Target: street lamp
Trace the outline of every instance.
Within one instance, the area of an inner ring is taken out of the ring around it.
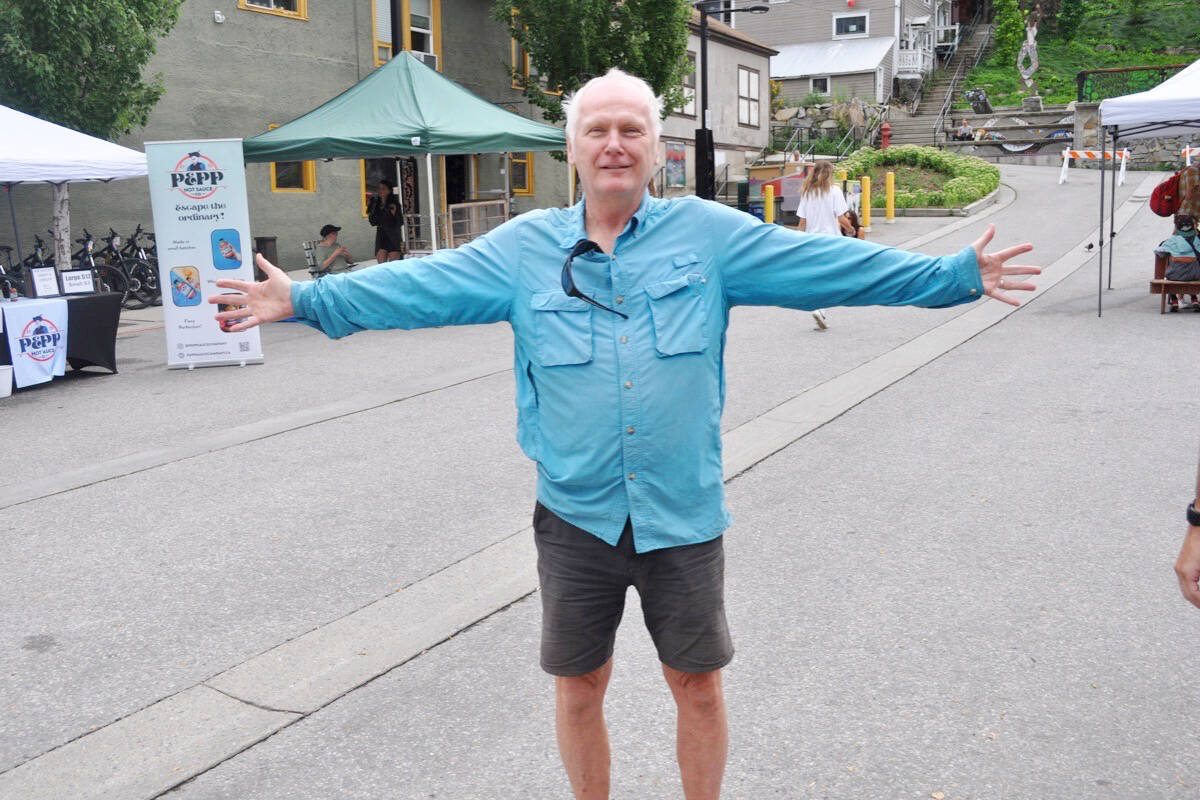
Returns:
[[[715,199],[715,155],[708,103],[708,64],[707,53],[708,31],[708,15],[718,13],[722,14],[745,11],[752,13],[767,13],[770,7],[763,5],[756,5],[741,7],[733,7],[733,0],[702,0],[693,4],[700,13],[701,101],[702,108],[701,125],[695,132],[696,174],[696,193],[699,197],[710,200]]]

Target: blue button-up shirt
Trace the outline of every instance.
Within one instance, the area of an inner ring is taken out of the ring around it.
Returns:
[[[732,521],[724,503],[720,431],[725,385],[723,358],[730,307],[739,304],[811,309],[843,305],[949,306],[979,298],[983,291],[973,249],[937,259],[850,238],[802,234],[693,196],[662,201],[646,196],[609,254],[595,252],[575,258],[572,273],[580,291],[629,316],[627,320],[564,294],[560,280],[562,265],[573,244],[587,236],[582,205],[528,212],[462,247],[292,286],[295,315],[335,338],[360,330],[508,321],[513,330],[518,442],[538,470],[537,498],[562,518],[615,546],[629,517],[637,552],[702,542],[718,536]]]

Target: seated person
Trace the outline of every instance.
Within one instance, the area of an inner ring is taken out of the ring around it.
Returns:
[[[850,208],[843,216],[844,220],[846,224],[842,225],[842,234],[845,236],[851,236],[855,238],[862,239],[866,239],[866,230],[861,224],[856,212]]]
[[[337,238],[340,227],[330,224],[325,224],[320,231],[321,239],[317,246],[317,273],[325,273],[333,271],[335,262],[340,258],[344,263],[346,270],[356,264],[347,248],[337,242]]]
[[[974,137],[973,130],[965,118],[963,118],[959,127],[956,128],[953,133],[953,139],[959,141],[971,141]]]
[[[1200,244],[1196,239],[1197,230],[1195,217],[1183,214],[1176,214],[1174,218],[1175,229],[1173,235],[1158,245],[1155,252],[1168,254],[1169,260],[1165,275],[1166,279],[1180,281],[1200,281]],[[1177,295],[1169,294],[1168,301],[1170,311],[1175,312],[1179,311],[1179,301]],[[1190,297],[1193,310],[1200,311],[1200,299],[1194,293]]]

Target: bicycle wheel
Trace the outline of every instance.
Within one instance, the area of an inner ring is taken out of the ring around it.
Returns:
[[[154,302],[156,277],[152,277],[152,271],[149,265],[145,261],[134,259],[123,259],[122,268],[129,279],[130,301],[129,307],[134,309],[133,301],[139,303],[138,308],[143,308]]]
[[[150,288],[152,295],[149,301],[150,305],[161,305],[161,287],[159,283],[159,272],[157,260],[152,258],[138,259],[147,265],[148,271],[146,276],[145,285]]]
[[[121,296],[121,304],[124,305],[129,295],[129,282],[125,275],[120,269],[107,265],[102,264],[94,266],[99,279],[99,290],[103,292],[115,292]]]

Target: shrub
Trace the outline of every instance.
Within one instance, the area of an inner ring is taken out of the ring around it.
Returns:
[[[959,155],[930,147],[903,145],[883,151],[868,147],[859,150],[841,164],[849,178],[859,178],[875,167],[899,164],[916,166],[946,174],[949,178],[939,191],[897,191],[895,197],[896,208],[963,206],[982,198],[999,187],[999,169],[977,157]],[[883,208],[883,197],[872,192],[872,202],[875,207]]]

